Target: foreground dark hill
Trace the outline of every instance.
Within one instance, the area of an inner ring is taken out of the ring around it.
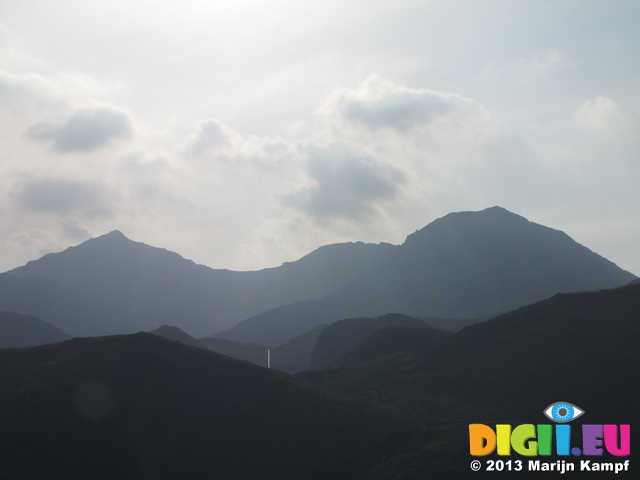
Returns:
[[[286,375],[148,334],[143,333],[128,336],[75,339],[55,345],[25,349],[0,350],[0,479],[179,479],[183,480],[202,479],[250,480],[261,479],[358,479],[401,450],[415,430],[413,424],[382,407],[366,407],[344,396],[315,387]]]
[[[424,425],[430,438],[427,443],[410,455],[385,463],[369,479],[390,479],[403,470],[405,479],[494,478],[496,474],[484,476],[469,469],[468,423],[498,424],[550,423],[542,411],[553,402],[566,401],[574,403],[587,413],[574,424],[632,424],[631,445],[638,445],[640,436],[634,425],[640,424],[640,412],[637,407],[640,396],[640,284],[634,284],[616,289],[589,293],[559,294],[552,298],[464,329],[435,345],[373,360],[344,368],[302,372],[300,376],[371,402],[385,404],[400,409]],[[539,473],[518,472],[517,478],[541,478]],[[625,459],[606,455],[598,460],[611,462]],[[632,465],[637,461],[638,448],[632,447]],[[564,460],[577,462],[580,458],[571,456]],[[593,478],[587,473],[575,478]],[[636,473],[623,478],[635,478]]]
[[[326,297],[275,308],[244,321],[217,336],[236,341],[255,341],[275,345],[324,323],[360,316],[372,317],[391,312],[397,312],[416,317],[448,317],[469,318],[486,317],[511,310],[551,296],[556,293],[584,291],[621,286],[636,277],[576,242],[563,232],[539,225],[499,207],[493,207],[483,211],[453,213],[437,220],[408,237],[404,243],[389,254],[375,270],[370,270]]]
[[[323,247],[295,262],[286,263],[279,267],[255,272],[235,272],[227,270],[215,270],[189,261],[174,253],[129,240],[121,232],[115,231],[59,253],[47,255],[26,265],[0,275],[0,308],[40,317],[73,335],[81,336],[148,331],[164,324],[175,325],[197,338],[228,327],[239,321],[273,307],[331,293],[360,272],[378,263],[393,247],[385,244],[378,245],[359,243],[340,244]]]
[[[0,312],[0,348],[8,348],[37,346],[60,342],[72,338],[67,334],[36,317],[23,315],[12,312]]]

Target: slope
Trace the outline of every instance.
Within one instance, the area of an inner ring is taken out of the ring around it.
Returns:
[[[280,267],[253,272],[236,272],[212,269],[189,261],[175,253],[129,240],[121,232],[115,231],[55,254],[50,254],[0,276],[0,308],[40,317],[56,326],[77,336],[135,332],[141,330],[147,331],[163,324],[175,325],[196,337],[229,327],[242,319],[279,305],[321,296],[331,293],[364,269],[378,263],[393,246],[355,243],[333,245],[321,248],[296,262],[286,263]]]
[[[369,478],[393,478],[392,473],[401,467],[407,473],[406,478],[486,478],[468,468],[468,423],[496,424],[549,423],[542,411],[549,405],[560,400],[573,402],[587,413],[579,423],[638,424],[640,417],[636,404],[640,395],[640,358],[637,353],[640,336],[640,285],[636,284],[615,289],[588,293],[558,294],[552,298],[464,329],[438,344],[342,368],[302,372],[299,376],[365,399],[395,407],[423,423],[430,433],[430,444],[402,460],[402,465],[395,460]],[[640,437],[632,428],[632,444],[636,444]]]
[[[179,328],[174,326],[167,325],[163,325],[158,328],[148,332],[150,333],[165,338],[165,339],[192,346],[199,348],[208,349],[206,345],[188,334]]]
[[[216,335],[222,338],[246,342],[257,341],[268,344],[277,344],[321,324],[351,317],[374,317],[390,312],[397,312],[416,317],[451,317],[466,318],[487,317],[538,301],[560,292],[573,292],[615,287],[633,280],[635,276],[579,244],[562,232],[539,225],[499,207],[494,207],[482,211],[453,213],[437,220],[408,237],[404,243],[388,255],[376,270],[367,271],[335,292],[321,299],[306,301],[266,311]]]
[[[372,359],[438,343],[448,336],[452,332],[445,330],[437,329],[425,325],[420,327],[400,326],[388,326],[376,331],[362,339],[360,343],[336,359],[330,366],[342,367],[364,362]]]
[[[35,346],[55,343],[70,339],[72,337],[67,334],[36,317],[23,315],[12,312],[0,312],[0,348],[11,348]]]
[[[382,316],[373,318],[358,318],[341,320],[330,325],[322,331],[318,337],[310,356],[310,368],[320,368],[331,364],[354,348],[368,336],[388,326],[405,326],[430,328],[421,320],[401,314],[387,314]]]
[[[126,336],[76,339],[52,346],[0,351],[0,478],[24,478],[53,479],[62,478],[123,479],[258,479],[357,479],[397,452],[412,435],[413,425],[385,408],[364,408],[348,398],[278,373],[144,333]]]

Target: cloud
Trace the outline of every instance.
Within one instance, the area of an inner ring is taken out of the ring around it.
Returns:
[[[346,123],[361,125],[374,130],[388,128],[406,132],[417,126],[428,124],[441,117],[468,113],[480,110],[481,106],[472,100],[456,94],[441,92],[423,88],[411,88],[391,82],[375,75],[365,80],[358,89],[340,88],[335,90],[321,109],[320,112]]]
[[[204,157],[214,154],[219,154],[226,150],[240,146],[244,140],[241,134],[228,126],[222,121],[215,119],[208,119],[200,122],[196,128],[196,132],[188,136],[179,148],[186,157]]]
[[[363,156],[337,145],[333,145],[326,147],[310,147],[305,168],[313,184],[285,197],[285,203],[310,213],[319,218],[340,217],[359,219],[374,212],[377,202],[392,199],[396,193],[399,185],[403,183],[405,177],[401,171],[391,166],[382,164],[371,157]]]
[[[627,113],[623,108],[610,98],[605,96],[601,96],[594,99],[585,101],[573,114],[573,120],[579,127],[591,134],[604,135],[616,135],[637,134],[640,126],[640,122]]]
[[[83,182],[74,180],[46,178],[30,180],[23,184],[14,194],[14,198],[17,205],[23,212],[27,212],[63,215],[80,212],[91,217],[99,217],[111,214],[111,209],[106,187],[100,183],[91,181]]]
[[[100,149],[117,139],[129,138],[133,132],[132,121],[126,113],[113,107],[106,106],[91,108],[86,108],[78,110],[63,124],[59,126],[48,122],[42,122],[34,125],[27,130],[27,135],[30,139],[46,143],[52,143],[56,151],[65,153],[72,152],[92,152]]]
[[[61,103],[61,97],[52,83],[43,76],[35,74],[18,75],[9,73],[4,71],[0,71],[0,110],[4,109],[16,114],[23,114],[25,110],[30,111],[37,111],[52,104]]]

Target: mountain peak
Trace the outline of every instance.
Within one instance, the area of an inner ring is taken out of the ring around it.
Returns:
[[[103,236],[103,237],[118,238],[127,238],[121,231],[116,229],[104,235]]]
[[[426,226],[410,235],[405,239],[405,244],[409,245],[424,241],[425,238],[435,235],[444,235],[448,237],[455,232],[456,236],[462,234],[470,229],[476,230],[479,229],[497,232],[501,231],[532,224],[529,220],[522,216],[511,212],[503,207],[498,206],[494,206],[478,211],[463,211],[450,213],[433,221]]]
[[[99,240],[103,240],[115,242],[116,241],[132,241],[121,232],[121,231],[116,229],[108,233],[88,240],[88,242]]]

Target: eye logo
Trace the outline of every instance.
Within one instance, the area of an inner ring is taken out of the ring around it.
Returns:
[[[544,413],[548,418],[557,423],[566,423],[576,419],[585,413],[584,411],[575,405],[567,402],[556,402],[547,407],[544,411]]]

